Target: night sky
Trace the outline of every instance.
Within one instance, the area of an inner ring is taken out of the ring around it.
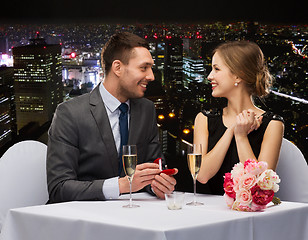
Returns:
[[[104,0],[97,1],[92,0],[84,1],[54,0],[44,1],[34,0],[10,3],[2,3],[0,18],[1,23],[15,22],[20,23],[36,23],[47,22],[51,23],[64,22],[132,22],[151,22],[204,23],[218,21],[257,21],[267,23],[273,23],[304,24],[308,24],[308,15],[305,1],[261,1],[255,0],[236,2],[233,0],[204,0],[200,1],[186,0],[158,0],[146,1],[112,0],[108,1]]]

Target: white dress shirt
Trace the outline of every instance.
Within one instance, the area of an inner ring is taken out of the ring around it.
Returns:
[[[99,87],[99,90],[106,109],[110,124],[118,153],[120,152],[120,146],[121,138],[120,133],[119,122],[120,110],[117,108],[120,106],[121,102],[111,94],[107,91],[102,82]],[[106,179],[104,182],[102,189],[104,195],[106,199],[117,199],[119,196],[119,189],[118,178],[120,177],[113,177],[115,178]],[[126,103],[129,108],[129,99]],[[130,115],[128,110],[128,120]]]

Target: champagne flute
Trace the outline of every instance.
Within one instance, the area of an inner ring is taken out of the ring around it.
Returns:
[[[124,205],[123,207],[128,208],[135,208],[140,206],[132,203],[132,183],[133,177],[135,173],[137,162],[137,149],[136,145],[125,145],[123,146],[123,150],[122,157],[124,170],[129,182],[130,186],[130,198],[129,203],[128,205]]]
[[[187,156],[188,166],[193,178],[194,186],[194,197],[192,202],[188,203],[186,205],[199,206],[204,204],[201,202],[197,202],[196,199],[196,182],[197,176],[199,172],[201,164],[202,158],[202,145],[200,144],[191,144],[193,145],[189,145],[187,149]]]

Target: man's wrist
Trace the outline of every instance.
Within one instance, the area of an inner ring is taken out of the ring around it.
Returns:
[[[118,179],[119,189],[119,193],[120,195],[126,193],[130,192],[129,191],[129,182],[127,178],[128,177],[123,177]]]
[[[119,190],[118,177],[113,177],[115,178],[110,178],[105,180],[102,187],[102,191],[104,195],[106,200],[117,199],[118,199],[119,195]]]

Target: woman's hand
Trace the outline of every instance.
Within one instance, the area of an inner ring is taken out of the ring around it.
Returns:
[[[253,125],[251,127],[250,132],[249,130],[248,134],[254,130],[257,130],[260,126],[262,124],[263,116],[258,116],[260,117],[255,116],[255,119]]]
[[[253,110],[249,109],[247,110],[245,110],[236,117],[236,123],[234,129],[234,135],[237,136],[246,136],[251,132],[258,129],[260,126],[262,122],[262,115],[261,117],[257,117],[255,112]]]

